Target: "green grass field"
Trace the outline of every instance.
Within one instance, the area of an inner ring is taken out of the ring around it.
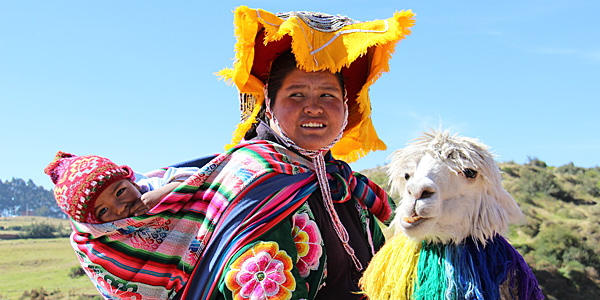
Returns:
[[[80,266],[68,238],[55,238],[53,239],[26,239],[0,240],[0,299],[19,299],[26,292],[43,289],[52,295],[44,299],[68,299],[89,298],[84,296],[99,295],[88,277],[84,275],[77,278],[71,278],[69,275],[71,268]],[[48,218],[18,217],[20,218],[0,218],[0,225],[9,226],[20,224],[25,226],[33,221],[50,223],[68,221]]]
[[[4,217],[0,218],[0,226],[4,227],[17,226],[24,226],[29,225],[33,223],[44,223],[49,224],[55,226],[59,225],[63,227],[70,227],[68,219],[61,219],[44,217],[36,216],[24,216],[22,217]]]

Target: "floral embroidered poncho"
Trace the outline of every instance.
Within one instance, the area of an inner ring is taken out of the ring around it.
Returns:
[[[327,259],[323,241],[306,200],[319,188],[316,177],[309,167],[311,163],[302,157],[274,143],[263,141],[251,141],[242,143],[213,159],[172,192],[147,214],[103,224],[85,224],[73,222],[72,244],[86,272],[103,296],[108,299],[122,298],[133,299],[172,299],[179,293],[179,297],[193,299],[312,299],[325,281]],[[345,163],[330,160],[327,167],[332,186],[332,194],[344,196],[336,200],[356,203],[356,211],[364,222],[364,233],[376,249],[382,245],[383,237],[372,215],[386,221],[391,213],[385,192],[360,174],[352,174]]]
[[[252,183],[240,193],[240,207],[231,209],[231,213],[223,219],[220,228],[215,230],[213,244],[208,246],[205,253],[210,259],[200,261],[185,289],[184,298],[191,299],[315,299],[329,278],[336,278],[335,274],[330,274],[328,269],[341,270],[337,265],[328,266],[328,262],[337,257],[328,257],[334,243],[339,243],[336,236],[326,236],[320,224],[328,224],[330,220],[324,211],[319,211],[322,202],[316,177],[309,167],[313,163],[273,142],[259,141],[240,145],[245,148],[255,145],[270,145],[257,152],[263,157],[275,157],[281,154],[278,165],[295,166],[281,169],[286,173],[271,172],[268,180]],[[375,220],[375,216],[384,221],[389,218],[391,211],[386,193],[374,183],[358,173],[352,173],[348,165],[343,162],[334,160],[330,157],[327,163],[327,171],[332,194],[337,210],[344,205],[355,218],[355,224],[343,223],[349,229],[354,229],[350,236],[352,247],[362,244],[366,250],[362,255],[364,267],[383,242],[383,236]],[[350,294],[359,290],[347,291],[347,284],[338,280],[332,288]],[[338,211],[343,222],[348,220],[344,212]],[[342,250],[330,255],[348,255]],[[361,273],[355,270],[356,276],[356,286]],[[350,274],[342,274],[341,279],[351,278]]]

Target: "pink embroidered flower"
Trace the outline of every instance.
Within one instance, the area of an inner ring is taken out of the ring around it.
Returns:
[[[280,251],[277,243],[273,242],[259,242],[245,252],[232,263],[225,279],[226,286],[233,292],[233,298],[237,300],[248,299],[256,300],[271,299],[280,299],[285,300],[290,299],[296,286],[296,282],[291,273],[293,266],[292,261],[285,251]]]
[[[311,271],[317,270],[319,266],[319,261],[322,254],[322,238],[319,230],[316,224],[313,220],[310,220],[308,214],[304,213],[294,215],[293,220],[293,226],[292,233],[298,253],[298,258],[296,265],[299,270],[301,276],[305,278],[309,275]]]

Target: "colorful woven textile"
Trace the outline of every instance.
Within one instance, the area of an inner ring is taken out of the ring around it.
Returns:
[[[206,259],[200,260],[183,294],[182,299],[213,299],[216,290],[227,263],[231,263],[232,258],[241,249],[255,244],[257,239],[277,225],[282,224],[282,220],[287,219],[303,205],[309,196],[319,189],[317,179],[313,172],[288,176],[279,174],[261,182],[251,185],[241,193],[245,195],[242,202],[232,203],[223,214],[223,219],[214,232],[214,239],[207,246],[204,255]],[[348,165],[340,161],[332,160],[327,162],[327,173],[333,181],[339,184],[332,186],[333,197],[342,203],[352,198],[357,199],[379,219],[383,221],[389,219],[391,212],[386,193],[365,177],[357,173],[352,173]],[[288,157],[286,161],[291,162],[295,160],[304,161],[308,167],[313,164],[303,158]],[[271,155],[266,151],[262,155]],[[291,230],[288,235],[292,234]]]
[[[522,257],[502,236],[498,235],[484,245],[469,239],[458,245],[417,243],[400,234],[386,244],[372,260],[372,266],[364,273],[361,283],[370,300],[396,299],[413,300],[456,300],[465,299],[482,300],[517,299],[538,300],[544,298],[537,281],[531,270]]]
[[[216,157],[163,199],[158,205],[145,215],[103,224],[86,224],[73,221],[72,244],[85,271],[105,298],[171,299],[186,284],[193,269],[196,275],[206,279],[200,282],[207,286],[193,285],[209,295],[215,287],[210,285],[221,275],[223,264],[232,253],[270,228],[297,209],[318,186],[316,176],[309,169],[311,162],[277,144],[261,141],[243,143]],[[373,208],[382,220],[389,218],[391,212],[388,206],[381,203],[388,201],[385,196],[376,201],[367,196],[365,205]],[[367,194],[368,181],[356,180],[353,184],[357,190]],[[245,198],[250,190],[255,197]]]

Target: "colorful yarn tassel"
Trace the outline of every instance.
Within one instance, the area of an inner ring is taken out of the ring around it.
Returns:
[[[537,281],[531,270],[522,257],[502,236],[497,235],[485,245],[475,242],[470,238],[457,245],[429,244],[424,242],[419,246],[401,234],[385,244],[369,265],[361,280],[361,286],[370,300],[404,299],[417,300],[485,300],[512,299],[540,300],[544,298]]]
[[[419,260],[420,244],[409,239],[403,235],[398,235],[384,245],[376,254],[371,261],[359,283],[361,287],[370,300],[384,300],[391,299],[406,300],[411,299],[416,278],[417,272],[417,263]]]

